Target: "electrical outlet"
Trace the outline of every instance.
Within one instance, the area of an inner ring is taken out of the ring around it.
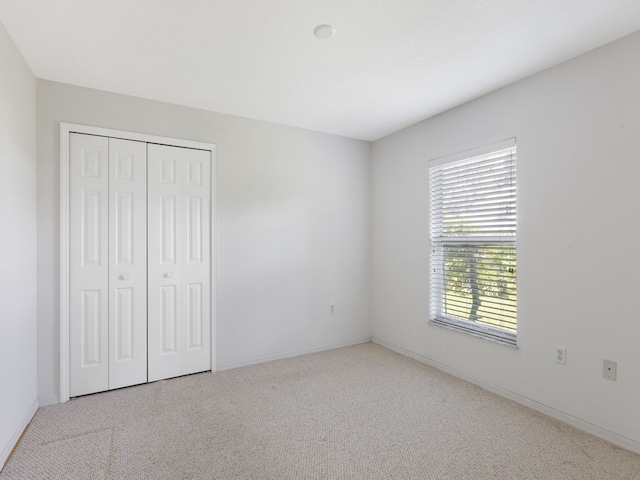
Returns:
[[[329,314],[334,315],[335,313],[335,306],[334,304],[330,304]]]
[[[558,346],[556,346],[555,351],[555,362],[562,365],[566,365],[566,347]]]
[[[603,377],[610,380],[615,381],[617,380],[617,362],[608,360],[603,360]]]

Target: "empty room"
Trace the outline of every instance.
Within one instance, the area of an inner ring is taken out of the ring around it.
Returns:
[[[640,229],[640,5],[637,0],[467,0],[182,0],[0,0],[0,479],[547,479],[640,480],[640,326],[638,304],[640,258],[632,247]]]

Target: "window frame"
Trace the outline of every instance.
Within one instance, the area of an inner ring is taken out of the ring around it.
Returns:
[[[516,137],[472,150],[434,159],[429,161],[429,250],[429,323],[511,346],[517,347],[517,238],[516,231],[511,235],[490,236],[486,235],[444,235],[444,207],[442,203],[443,193],[435,194],[432,178],[436,170],[440,170],[443,166],[458,163],[462,164],[478,157],[486,157],[508,149],[512,149],[513,172],[510,183],[504,183],[514,188],[513,215],[517,220],[517,154]],[[446,276],[446,256],[445,249],[449,246],[468,246],[472,248],[495,247],[501,245],[511,245],[514,250],[513,257],[516,262],[516,268],[513,276],[516,288],[515,311],[514,315],[515,331],[444,314],[444,300]],[[434,221],[442,222],[434,229]],[[436,235],[433,230],[438,230],[442,234]],[[433,295],[437,291],[441,295]],[[439,209],[440,215],[436,214]]]

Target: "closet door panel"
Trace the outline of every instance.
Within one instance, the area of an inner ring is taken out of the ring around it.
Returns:
[[[149,144],[148,149],[148,377],[150,381],[182,375],[182,327],[181,323],[182,299],[180,253],[182,249],[183,216],[181,212],[183,200],[181,194],[182,173],[180,168],[182,152],[180,148]]]
[[[69,271],[70,275],[69,360],[70,376],[69,389],[70,397],[108,390],[108,307],[108,253],[108,138],[74,133],[70,137],[70,238],[70,260]]]
[[[183,375],[207,370],[211,368],[210,357],[211,300],[210,295],[211,286],[210,273],[210,189],[211,167],[210,152],[185,149],[183,167],[185,181],[183,186],[184,204],[184,214],[186,221],[186,227],[183,231],[185,248],[182,254],[182,268],[183,288],[185,301],[183,310],[185,333],[184,340]]]
[[[210,369],[210,208],[210,153],[198,150],[149,144],[148,149],[149,169],[148,192],[149,218],[149,255],[148,259],[149,283],[149,381],[203,371]]]
[[[109,388],[113,389],[147,382],[147,228],[147,199],[146,190],[147,176],[146,143],[134,141],[110,138],[109,144]]]

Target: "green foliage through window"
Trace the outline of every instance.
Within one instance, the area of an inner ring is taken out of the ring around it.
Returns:
[[[469,245],[444,245],[445,268],[443,314],[470,321],[483,323],[497,327],[516,330],[514,319],[516,312],[516,256],[515,246],[509,245],[481,246]]]

